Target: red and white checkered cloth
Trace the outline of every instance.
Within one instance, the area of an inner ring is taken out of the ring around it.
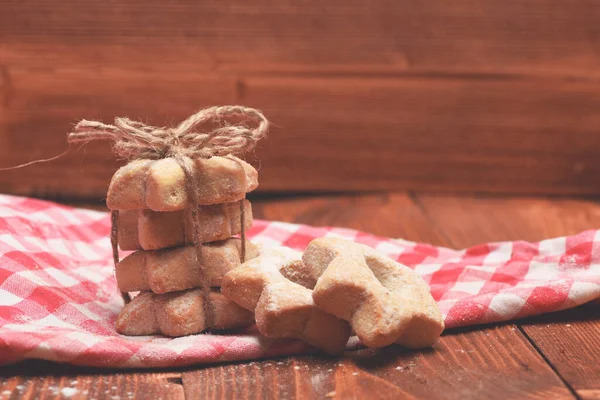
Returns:
[[[121,336],[115,332],[114,323],[122,304],[113,275],[110,244],[108,238],[110,222],[107,213],[71,208],[48,202],[0,194],[0,365],[26,359],[37,358],[81,365],[128,368],[137,367],[177,366],[295,354],[310,351],[310,347],[298,341],[265,339],[254,331],[231,335],[202,334],[179,338]],[[587,231],[575,236],[546,240],[538,243],[514,242],[490,243],[459,251],[395,239],[384,238],[348,229],[315,227],[257,220],[248,236],[255,242],[270,245],[283,245],[303,250],[312,239],[323,236],[338,236],[372,246],[418,272],[427,282],[444,315],[447,328],[508,320],[573,307],[600,297],[600,231]]]

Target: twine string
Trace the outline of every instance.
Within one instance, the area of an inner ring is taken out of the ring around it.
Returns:
[[[245,213],[245,196],[240,202],[240,217],[241,241],[240,262],[243,263],[246,261],[246,244]]]
[[[68,135],[68,143],[86,143],[93,140],[113,140],[113,151],[117,157],[128,160],[141,159],[157,159],[180,156],[195,159],[215,156],[236,155],[245,153],[253,149],[259,140],[265,137],[270,123],[259,110],[240,106],[216,106],[201,110],[189,117],[174,128],[155,127],[125,118],[115,118],[114,126],[96,121],[82,120],[75,126],[75,130]],[[217,127],[208,132],[199,132],[195,128],[207,122],[221,122],[223,125]],[[227,120],[232,118],[240,118],[246,121],[235,124],[228,124]],[[257,125],[253,128],[248,126],[246,122],[252,122]]]
[[[206,326],[211,327],[213,322],[212,307],[209,306],[210,296],[210,286],[203,267],[203,258],[202,243],[200,233],[199,202],[198,185],[190,159],[178,155],[175,159],[181,167],[186,177],[185,185],[189,203],[186,211],[191,219],[193,227],[193,241],[196,251],[196,259],[197,271],[199,274],[199,281],[203,299]]]
[[[111,243],[114,267],[116,268],[119,262],[118,241],[118,226],[119,210],[112,210],[111,213],[111,237],[110,235]],[[129,303],[132,300],[128,292],[124,292],[120,291],[121,295],[125,304]]]

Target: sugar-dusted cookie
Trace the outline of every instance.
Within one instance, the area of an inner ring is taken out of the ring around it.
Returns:
[[[252,313],[225,298],[221,293],[211,292],[209,299],[212,322],[211,327],[207,326],[202,292],[198,288],[182,292],[177,292],[160,295],[147,292],[140,294],[129,303],[124,306],[116,321],[116,329],[119,333],[132,336],[141,335],[162,334],[175,337],[188,335],[202,332],[210,328],[216,330],[237,328],[250,325],[253,321]]]
[[[226,297],[248,310],[254,311],[258,329],[264,335],[270,337],[284,337],[300,339],[331,354],[339,353],[344,350],[350,334],[350,328],[347,322],[333,316],[316,307],[313,301],[311,288],[314,283],[300,258],[300,254],[288,248],[261,249],[258,257],[248,261],[228,273],[223,280],[221,290]]]
[[[203,286],[201,280],[205,279],[208,285],[215,287],[220,286],[223,276],[232,269],[240,265],[241,239],[233,238],[222,241],[202,244],[202,256],[200,265],[196,260],[196,248],[192,246],[179,247],[153,251],[138,251],[127,256],[116,265],[115,272],[118,287],[121,292],[150,291],[158,294],[189,289]],[[247,240],[246,245],[246,259],[252,259],[258,255],[258,248]]]
[[[119,212],[119,233],[118,238],[120,250],[153,250],[184,245],[193,243],[193,226],[189,213],[183,211],[159,212],[147,210],[125,210]],[[241,232],[240,202],[199,206],[200,241],[204,243],[227,239]],[[244,200],[244,226],[247,231],[252,225],[252,210],[250,201]]]
[[[186,177],[183,170],[176,160],[171,157],[158,160],[135,160],[122,167],[114,174],[109,187],[107,197],[107,207],[112,210],[150,209],[156,211],[174,211],[186,209],[189,201],[186,189]],[[220,157],[216,156],[206,159],[189,160],[195,174],[199,204],[206,205],[233,202],[243,199],[246,193],[255,189],[258,185],[258,174],[255,168],[239,158],[232,156]]]
[[[438,307],[430,293],[428,285],[411,269],[394,261],[377,251],[367,246],[336,238],[320,238],[312,241],[304,253],[302,259],[305,265],[311,269],[318,280],[312,294],[315,304],[325,311],[349,322],[357,335],[367,347],[382,347],[396,342],[406,347],[415,349],[430,346],[435,342],[444,329],[444,324]]]

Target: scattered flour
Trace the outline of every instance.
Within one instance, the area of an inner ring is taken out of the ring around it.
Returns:
[[[77,390],[78,389],[65,387],[66,388],[62,388],[61,391],[60,390],[62,396],[69,398],[73,396],[77,393]]]

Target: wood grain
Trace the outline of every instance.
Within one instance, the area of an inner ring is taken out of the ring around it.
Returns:
[[[200,72],[211,71],[241,73],[249,71],[277,72],[344,71],[390,72],[407,71],[508,74],[579,76],[597,75],[600,64],[598,49],[600,6],[594,0],[572,0],[569,5],[545,0],[508,0],[503,2],[458,0],[451,3],[436,0],[425,3],[407,0],[392,2],[381,0],[365,3],[360,0],[319,2],[313,1],[304,2],[264,0],[221,2],[215,0],[199,2],[182,0],[165,3],[158,0],[146,1],[143,8],[134,0],[111,3],[64,0],[50,4],[42,0],[13,1],[3,0],[0,4],[0,36],[4,43],[2,54],[19,64],[76,69],[87,65],[94,73],[105,73],[107,67],[134,66],[139,69],[172,70],[182,71],[187,67]]]
[[[457,196],[428,194],[419,194],[414,197],[432,220],[434,225],[449,238],[452,246],[458,248],[463,248],[491,241],[517,240],[538,241],[542,239],[575,234],[588,229],[597,229],[600,225],[600,205],[595,200],[575,199],[559,199],[524,197]]]
[[[575,0],[566,4],[545,0],[496,2],[461,0],[450,3],[438,0],[423,4],[413,1],[338,2],[236,1],[224,5],[215,1],[146,1],[143,8],[131,0],[116,4],[62,0],[58,2],[0,0],[0,168],[59,154],[66,148],[65,134],[79,118],[110,120],[116,116],[127,116],[158,125],[174,124],[199,108],[215,104],[242,103],[262,109],[274,124],[269,140],[262,143],[255,156],[262,162],[260,191],[436,190],[528,193],[597,194],[600,163],[596,155],[600,149],[600,100],[599,3],[589,0]],[[109,145],[93,144],[53,162],[0,174],[0,191],[57,198],[97,199],[105,196],[108,181],[118,164],[110,158]]]
[[[599,135],[582,134],[580,140],[576,130],[595,131],[596,127],[586,123],[600,124],[600,117],[589,113],[591,104],[600,104],[600,91],[583,82],[555,83],[532,81],[425,79],[249,79],[247,80],[246,103],[260,105],[282,129],[274,131],[257,156],[262,160],[261,181],[265,190],[364,190],[421,189],[434,190],[595,193],[600,164],[592,154],[600,145]]]
[[[583,399],[600,399],[600,356],[598,350],[600,346],[600,307],[596,304],[580,307],[576,309],[543,316],[520,324],[521,328],[543,353],[561,375],[577,393]]]
[[[246,79],[244,98],[236,97],[234,80],[181,75],[155,84],[153,95],[143,95],[147,82],[144,76],[132,74],[126,85],[109,77],[84,82],[94,96],[82,94],[79,86],[70,85],[71,73],[53,77],[15,76],[21,90],[0,121],[0,134],[3,138],[2,164],[8,166],[61,153],[66,147],[64,136],[78,118],[110,120],[115,115],[135,116],[157,125],[171,124],[184,118],[198,107],[218,103],[240,102],[263,109],[275,126],[250,161],[261,160],[260,189],[267,191],[324,191],[406,189],[506,191],[525,192],[598,193],[596,178],[600,173],[600,163],[596,155],[600,147],[600,135],[593,134],[600,124],[600,115],[593,110],[600,109],[600,84],[585,82],[546,83],[542,81],[418,80],[390,79],[253,78]],[[51,163],[5,172],[0,175],[0,190],[23,194],[60,195],[80,198],[105,196],[107,185],[118,164],[111,160],[108,144],[93,143]],[[148,97],[164,99],[152,104]],[[161,77],[157,75],[146,79],[160,81]],[[190,88],[203,87],[202,94]],[[114,93],[127,89],[116,99]]]
[[[169,372],[115,371],[85,368],[80,368],[40,361],[30,361],[19,365],[0,368],[0,399],[4,400],[13,399],[61,399],[70,398],[75,400],[84,399],[150,399],[183,400],[184,395],[180,372]]]
[[[482,242],[519,239],[534,241],[557,236],[574,234],[587,229],[597,229],[600,224],[600,206],[597,202],[582,200],[560,200],[523,198],[515,199],[470,198],[428,195],[418,195],[417,199],[425,209],[439,229],[447,235],[456,247],[465,247]],[[519,323],[519,327],[567,383],[582,399],[600,399],[600,314],[598,304],[582,306],[577,309],[551,314]]]
[[[476,331],[454,333],[443,336],[431,351],[407,352],[398,347],[377,351],[367,349],[348,353],[344,358],[298,357],[205,368],[184,373],[182,378],[187,398],[245,398],[249,399],[272,398],[290,399],[297,398],[384,399],[412,398],[417,399],[465,399],[548,398],[565,399],[573,397],[515,327],[511,326],[482,328]]]
[[[364,350],[347,353],[344,358],[318,357],[299,357],[211,367],[184,372],[182,378],[187,398],[338,398],[342,399],[389,398],[447,398],[451,399],[510,398],[574,398],[515,325],[510,324],[497,327],[485,327],[474,330],[458,330],[445,334],[431,351],[411,352],[393,346],[380,351]],[[256,217],[319,225],[336,225],[368,230],[377,234],[449,245],[446,237],[433,225],[429,217],[405,194],[387,195],[307,197],[301,199],[255,200],[253,204]]]
[[[256,218],[313,225],[340,226],[360,230],[381,236],[401,238],[417,241],[426,241],[438,245],[448,245],[447,239],[431,223],[428,218],[407,194],[399,193],[392,194],[378,194],[323,196],[310,196],[299,198],[283,198],[275,200],[262,200],[258,198],[252,200],[253,214]]]

